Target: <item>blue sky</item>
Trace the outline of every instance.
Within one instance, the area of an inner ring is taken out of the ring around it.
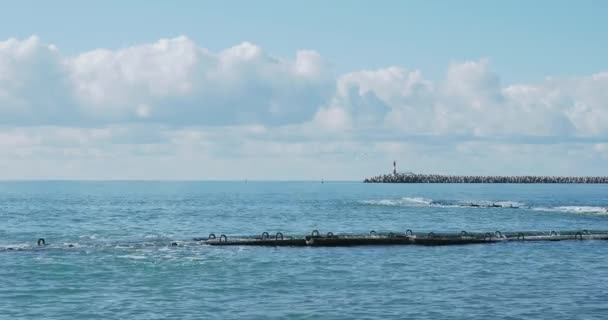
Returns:
[[[408,171],[468,174],[608,174],[605,162],[608,158],[608,44],[608,1],[316,1],[299,2],[279,1],[96,1],[4,1],[0,26],[0,142],[0,178],[139,179],[358,179],[388,170],[394,158]]]
[[[608,2],[599,0],[569,1],[565,0],[549,1],[398,1],[325,1],[317,0],[296,2],[275,0],[255,1],[99,1],[95,2],[71,1],[26,1],[3,2],[3,14],[0,32],[0,38],[25,37],[36,34],[70,54],[97,48],[117,48],[185,35],[213,50],[219,50],[244,41],[250,41],[277,55],[288,56],[299,49],[314,49],[331,61],[339,72],[396,65],[419,68],[434,78],[439,77],[450,62],[485,57],[491,58],[494,67],[507,82],[538,81],[549,75],[580,75],[608,69],[608,47],[605,40],[608,27]]]

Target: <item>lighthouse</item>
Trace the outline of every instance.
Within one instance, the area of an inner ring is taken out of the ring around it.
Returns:
[[[396,161],[393,161],[393,175],[397,175],[396,166]]]

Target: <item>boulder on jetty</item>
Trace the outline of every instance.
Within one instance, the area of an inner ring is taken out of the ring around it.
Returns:
[[[576,177],[554,176],[458,176],[448,175],[426,174],[410,174],[412,173],[402,174],[398,173],[396,174],[389,174],[381,175],[365,179],[363,183],[518,183],[522,184],[541,183],[584,184],[608,184],[608,177]]]

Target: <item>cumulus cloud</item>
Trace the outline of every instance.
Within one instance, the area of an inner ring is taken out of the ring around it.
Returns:
[[[281,126],[311,122],[321,129],[332,131],[366,131],[419,135],[458,135],[475,137],[502,136],[602,136],[608,135],[608,73],[558,79],[549,79],[533,84],[503,85],[487,59],[450,64],[444,79],[432,81],[424,78],[421,71],[392,67],[382,69],[357,71],[334,77],[319,52],[307,50],[298,51],[292,61],[270,55],[254,44],[246,42],[216,53],[199,46],[185,36],[114,50],[98,49],[67,57],[55,46],[42,43],[36,36],[25,39],[10,39],[0,43],[0,123],[8,125],[102,125],[126,123],[154,123],[183,126],[194,125],[250,125]]]
[[[0,42],[0,122],[7,124],[36,123],[65,123],[75,118],[73,105],[70,101],[71,89],[70,84],[66,76],[66,69],[61,56],[57,48],[51,45],[42,45],[37,37],[34,36],[24,40],[10,39],[6,41]]]
[[[542,174],[575,174],[601,171],[608,156],[608,73],[544,79],[535,83],[504,84],[487,59],[451,63],[441,79],[427,79],[421,70],[394,66],[372,70],[359,70],[335,76],[326,60],[314,50],[300,50],[291,58],[276,57],[254,44],[245,42],[215,53],[184,36],[114,50],[98,49],[68,56],[59,49],[33,36],[26,39],[10,39],[0,43],[0,169],[19,177],[54,172],[64,177],[90,166],[102,170],[107,163],[115,173],[107,171],[97,178],[143,178],[149,171],[169,173],[179,167],[184,178],[189,170],[200,173],[193,178],[215,177],[223,166],[243,164],[259,166],[259,179],[270,173],[283,177],[307,177],[306,168],[322,171],[325,178],[350,178],[382,172],[377,163],[395,159],[406,161],[409,170],[451,173],[522,173],[515,170],[524,164]],[[245,176],[248,171],[232,169],[233,178]],[[463,171],[467,164],[474,164],[477,172]],[[200,163],[205,163],[205,171],[197,171]],[[44,168],[39,171],[27,171],[27,167]]]
[[[333,78],[321,56],[313,51],[298,51],[294,60],[283,60],[266,54],[259,46],[246,42],[216,53],[198,46],[187,37],[179,37],[117,50],[98,49],[73,56],[64,56],[53,45],[44,45],[36,36],[23,40],[11,39],[0,43],[0,112],[4,124],[64,124],[81,125],[85,123],[100,124],[127,122],[155,122],[162,123],[219,125],[249,123],[276,125],[299,122],[309,119],[333,92]]]
[[[333,121],[323,121],[337,115],[350,121],[361,128],[371,128],[376,132],[453,136],[486,137],[502,137],[543,136],[570,137],[606,136],[608,132],[607,118],[608,114],[608,74],[602,73],[586,76],[561,79],[548,79],[539,83],[502,86],[498,75],[491,70],[488,60],[483,59],[479,61],[470,61],[451,65],[448,69],[444,80],[433,82],[423,78],[420,71],[411,71],[398,67],[350,73],[338,78],[336,92],[327,107],[316,114],[323,126],[332,125]],[[335,127],[341,126],[341,122],[336,122]]]

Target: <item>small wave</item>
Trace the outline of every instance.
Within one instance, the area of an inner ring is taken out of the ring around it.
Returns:
[[[0,251],[5,251],[20,250],[24,250],[31,249],[33,246],[31,244],[25,243],[20,243],[18,244],[12,244],[0,245]]]
[[[420,197],[404,197],[400,199],[392,199],[370,200],[366,200],[362,203],[373,205],[394,206],[424,206],[432,204],[432,200]]]
[[[146,256],[142,255],[121,255],[116,257],[121,258],[137,260],[142,260],[146,259]]]
[[[452,200],[436,200],[420,197],[404,197],[399,199],[366,200],[361,202],[370,205],[395,206],[422,206],[445,207],[477,207],[490,208],[494,207],[499,208],[516,208],[525,207],[524,203],[513,201],[499,201],[477,200],[472,201]]]
[[[532,208],[533,210],[538,211],[563,212],[568,213],[594,214],[608,215],[608,208],[604,207],[590,206],[560,206],[556,207],[542,207]]]
[[[48,244],[41,246],[29,244],[30,243],[12,244],[0,245],[0,251],[8,252],[11,251],[19,251],[42,250],[58,250],[78,248],[82,248],[86,247],[76,243],[70,243],[64,242],[62,243],[52,244]]]
[[[392,199],[370,200],[362,201],[362,203],[370,205],[391,206],[414,207],[427,207],[450,208],[506,208],[511,209],[522,208],[537,211],[572,213],[585,214],[608,215],[608,207],[594,206],[571,206],[571,205],[551,207],[531,207],[522,202],[503,200],[499,201],[479,200],[436,200],[420,197],[404,197],[399,199]]]
[[[482,200],[480,201],[459,201],[457,206],[468,207],[473,207],[494,208],[520,208],[525,207],[524,203],[513,201],[492,201]]]
[[[72,248],[81,248],[85,247],[83,245],[79,243],[75,243],[71,242],[69,243],[65,242],[61,245],[63,245],[63,247]]]

